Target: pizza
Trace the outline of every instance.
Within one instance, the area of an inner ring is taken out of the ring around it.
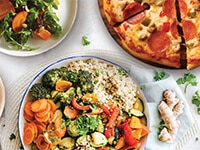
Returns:
[[[183,68],[192,69],[200,66],[200,2],[196,0],[151,0],[99,0],[99,3],[102,3],[102,11],[105,17],[107,23],[112,29],[118,37],[118,41],[123,48],[135,57],[144,61],[153,64],[158,64],[162,66],[166,66],[172,68]]]

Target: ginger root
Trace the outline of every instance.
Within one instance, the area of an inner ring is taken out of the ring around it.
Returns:
[[[180,125],[180,121],[178,120],[177,119],[178,116],[183,113],[184,104],[180,99],[176,97],[176,93],[174,91],[170,90],[167,90],[163,92],[164,98],[161,102],[158,107],[159,113],[160,111],[161,119],[165,122],[166,126],[161,131],[159,135],[159,140],[163,142],[169,143],[173,143],[174,139],[175,140],[178,130],[178,129]]]

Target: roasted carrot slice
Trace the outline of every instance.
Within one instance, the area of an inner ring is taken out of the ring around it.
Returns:
[[[45,132],[47,127],[46,128],[46,124],[41,122],[39,122],[35,120],[34,123],[36,124],[38,132],[38,134],[41,134]]]
[[[34,34],[38,36],[39,37],[44,40],[48,40],[51,36],[51,33],[46,29],[37,28],[34,32]]]
[[[52,100],[48,99],[47,98],[47,102],[50,104],[51,108],[51,112],[52,110],[53,114],[56,110],[56,105]]]
[[[18,13],[17,13],[13,19],[12,22],[12,28],[14,32],[18,32],[22,30],[23,29],[23,25],[26,21],[28,13],[27,11],[22,11]]]
[[[51,146],[51,144],[47,143],[45,140],[45,138],[43,134],[39,134],[35,142],[38,149],[41,150],[49,150]]]
[[[45,99],[41,99],[34,101],[31,105],[31,110],[34,112],[41,112],[45,110],[47,106],[47,100]]]
[[[34,116],[30,116],[25,113],[24,112],[24,116],[23,114],[25,120],[29,122],[34,120]]]
[[[71,106],[65,106],[64,110],[64,114],[65,116],[71,118],[69,119],[73,119],[76,118],[78,114],[78,110],[75,109],[70,107]]]
[[[55,87],[57,91],[62,91],[60,92],[65,91],[68,89],[72,86],[72,82],[64,80],[61,80],[56,82],[56,87]]]
[[[37,116],[42,117],[46,116],[51,110],[51,106],[48,102],[46,106],[46,107],[43,111],[37,112],[36,111],[35,116],[37,113]]]
[[[48,113],[41,117],[38,115],[37,116],[37,112],[34,116],[35,118],[38,122],[47,122],[49,120],[51,113],[49,111]]]
[[[27,101],[24,107],[24,113],[28,115],[29,116],[33,116],[33,111],[32,113],[31,106],[32,102],[30,100],[28,103]]]
[[[23,140],[25,144],[31,144],[36,136],[36,130],[33,124],[31,123],[26,123],[24,127],[24,129]]]
[[[6,15],[11,11],[15,12],[15,9],[12,3],[8,0],[1,0],[0,3],[0,20],[3,20]]]

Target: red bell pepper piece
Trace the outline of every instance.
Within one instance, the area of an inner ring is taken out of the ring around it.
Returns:
[[[116,127],[114,127],[106,129],[104,133],[107,139],[111,137],[114,137],[115,131],[114,132],[115,128]]]
[[[72,98],[72,105],[75,109],[80,110],[90,110],[90,105],[82,106],[77,103],[76,98]]]
[[[110,109],[109,111],[108,107],[103,104],[102,103],[101,108],[106,115],[110,116],[111,114]]]
[[[139,141],[133,137],[132,133],[132,129],[127,121],[126,123],[125,121],[123,131],[124,131],[125,143],[129,146],[136,148],[137,148]]]
[[[168,32],[170,29],[170,22],[164,22],[162,28],[163,33],[164,32]]]
[[[108,128],[112,128],[115,124],[115,122],[117,118],[120,113],[120,108],[116,106],[115,106],[111,114],[107,124],[106,127]]]

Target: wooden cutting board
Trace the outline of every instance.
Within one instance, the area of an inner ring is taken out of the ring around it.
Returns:
[[[134,56],[122,45],[120,37],[119,37],[115,31],[114,32],[113,26],[110,25],[107,20],[103,9],[103,0],[98,0],[99,10],[104,23],[107,29],[112,37],[124,50],[137,59],[138,59],[143,62],[151,65],[163,68],[170,68],[170,67],[155,63],[141,59],[137,58]],[[186,67],[186,56],[185,49],[186,49],[182,44],[181,49],[181,58],[180,63],[181,61],[181,68],[179,69],[185,69]]]

